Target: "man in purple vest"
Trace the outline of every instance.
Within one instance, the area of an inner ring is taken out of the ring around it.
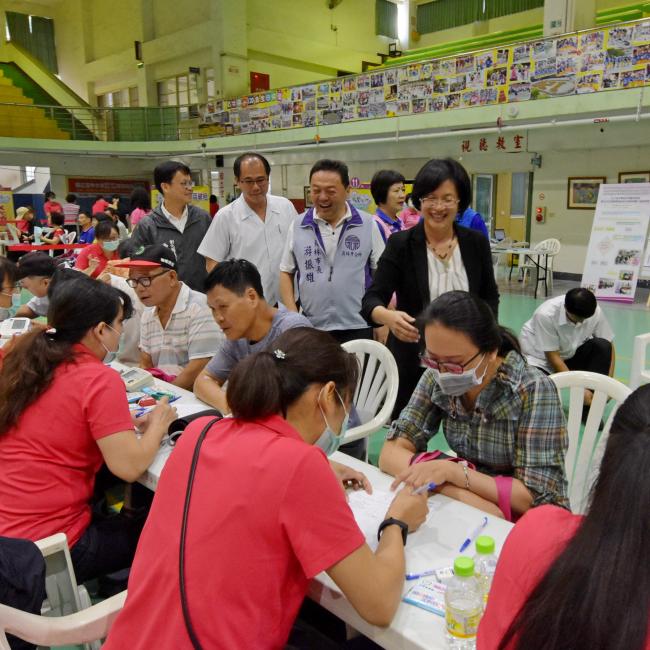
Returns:
[[[372,339],[372,330],[360,315],[361,301],[384,247],[381,231],[371,215],[358,210],[348,202],[349,180],[348,167],[342,162],[323,158],[315,163],[310,172],[310,188],[313,207],[297,217],[289,233],[280,265],[280,289],[281,301],[289,310],[297,311],[296,299],[299,299],[304,314],[315,328],[327,331],[341,343],[356,339]],[[297,273],[298,297],[294,293],[294,277]]]

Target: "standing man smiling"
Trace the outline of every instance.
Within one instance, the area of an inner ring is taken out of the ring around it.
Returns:
[[[207,212],[191,204],[193,184],[190,174],[190,170],[185,164],[175,161],[167,161],[154,168],[154,181],[156,187],[163,197],[163,201],[148,215],[141,220],[133,234],[132,239],[136,249],[154,244],[161,244],[172,250],[176,257],[178,277],[192,289],[203,292],[203,286],[207,273],[202,259],[196,252],[210,225],[210,218]]]
[[[240,197],[228,205],[220,209],[198,249],[199,253],[205,257],[207,270],[211,271],[218,263],[232,259],[244,259],[252,263],[258,270],[262,279],[263,293],[269,305],[273,306],[279,301],[278,272],[283,248],[292,223],[297,213],[292,203],[286,198],[268,194],[271,169],[267,160],[260,154],[249,152],[241,155],[235,160],[233,168],[236,181],[242,193]]]
[[[294,275],[298,272],[298,295],[304,313],[315,328],[327,331],[341,343],[360,338],[372,339],[372,330],[360,314],[362,299],[378,260],[384,249],[383,237],[379,227],[372,216],[358,210],[347,201],[349,189],[349,174],[346,164],[337,160],[322,159],[314,164],[310,172],[310,189],[313,206],[295,220],[286,243],[280,267],[280,288],[282,301],[291,311],[298,311],[294,292]]]

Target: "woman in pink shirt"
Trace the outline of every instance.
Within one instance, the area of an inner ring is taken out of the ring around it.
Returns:
[[[131,211],[129,219],[131,230],[146,216],[151,213],[151,204],[149,192],[143,187],[138,186],[134,188],[130,197],[130,205]]]
[[[650,462],[650,385],[644,385],[631,394],[619,409],[614,418],[587,514],[583,517],[554,506],[543,506],[532,509],[519,521],[507,539],[499,559],[486,610],[478,631],[478,650],[559,650],[563,649],[650,650],[648,627],[650,607],[650,484],[647,473]]]
[[[411,194],[407,194],[405,202],[405,207],[399,215],[404,224],[404,229],[408,230],[418,224],[421,219],[419,211],[414,208],[411,202]]]

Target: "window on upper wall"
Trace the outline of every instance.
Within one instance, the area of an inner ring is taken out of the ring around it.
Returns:
[[[54,31],[54,21],[48,18],[7,11],[6,16],[6,34],[8,39],[24,49],[30,54],[39,60],[48,70],[54,74],[58,73],[58,69]]]
[[[137,86],[128,88],[128,99],[130,107],[139,107],[139,91]]]
[[[422,34],[434,32],[469,24],[476,21],[492,19],[537,8],[544,6],[544,0],[438,0],[417,6],[417,31]]]
[[[159,106],[179,106],[179,119],[188,119],[191,117],[198,117],[199,113],[198,108],[199,96],[197,74],[184,74],[163,80],[157,82],[158,96],[158,100]]]
[[[375,34],[381,35],[396,39],[398,38],[398,10],[397,5],[389,0],[375,0]]]

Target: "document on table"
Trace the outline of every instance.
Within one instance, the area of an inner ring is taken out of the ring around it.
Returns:
[[[375,550],[378,544],[377,537],[378,526],[385,518],[386,513],[397,492],[392,492],[376,490],[371,494],[368,494],[364,491],[360,490],[349,493],[349,504],[358,525],[365,536],[370,547]],[[429,500],[429,514],[440,506],[436,502]],[[416,531],[413,535],[418,535]]]

